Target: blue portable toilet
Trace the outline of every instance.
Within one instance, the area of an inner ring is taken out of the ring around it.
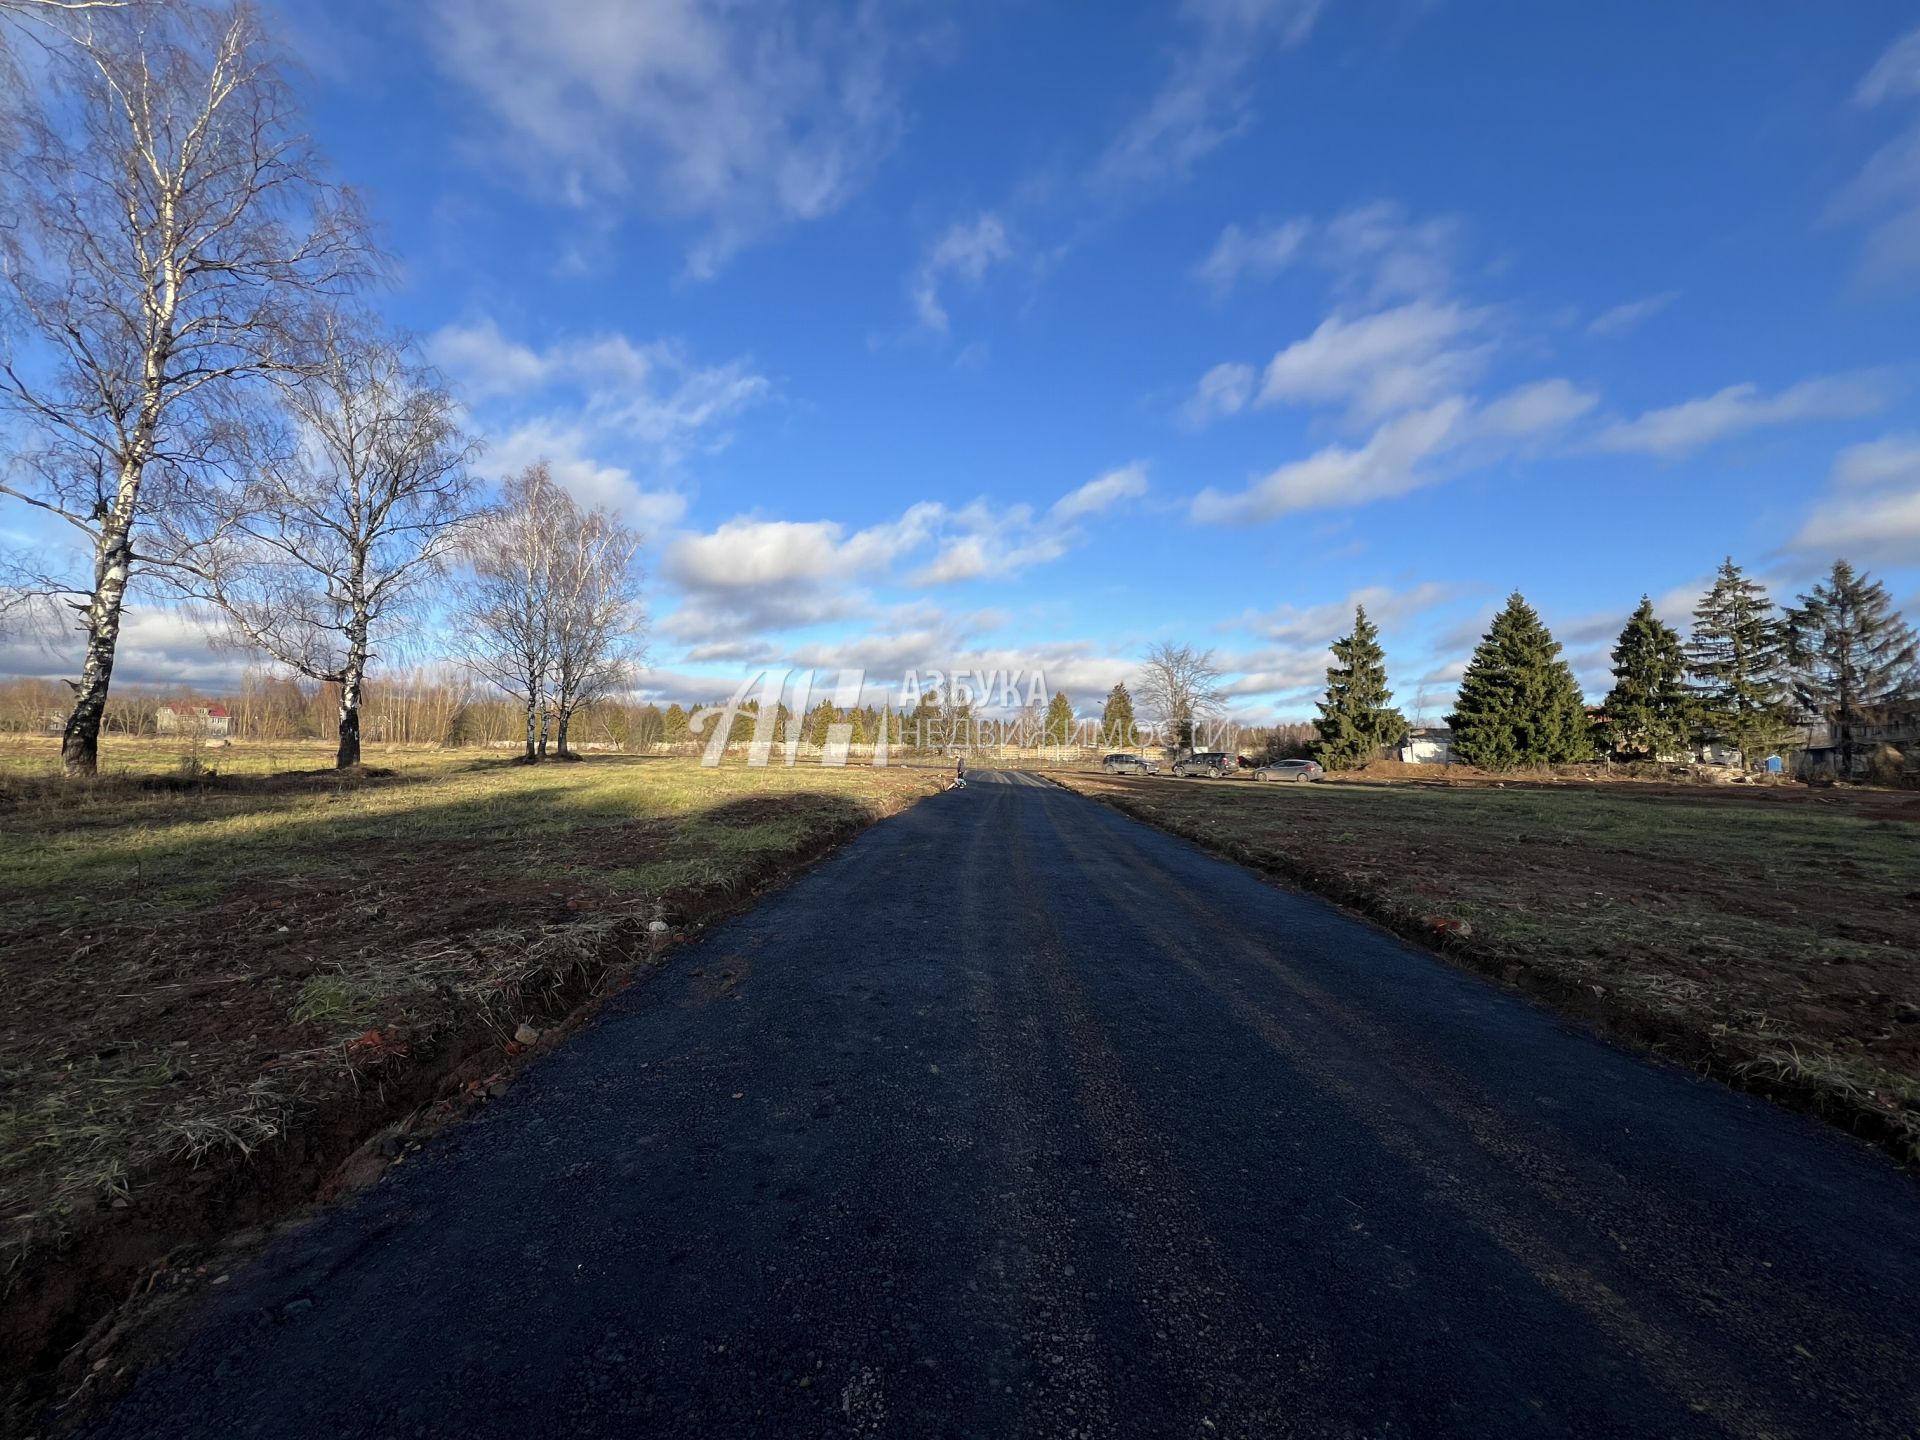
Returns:
[[[1784,766],[1782,758],[1777,754],[1767,756],[1765,763],[1766,772],[1771,775],[1778,775],[1783,773]]]

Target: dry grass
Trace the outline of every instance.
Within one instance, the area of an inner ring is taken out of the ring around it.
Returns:
[[[689,761],[606,758],[529,768],[478,754],[369,750],[367,775],[332,777],[323,747],[233,745],[203,752],[214,774],[183,781],[175,743],[109,741],[101,779],[77,786],[53,779],[54,744],[33,739],[0,745],[0,980],[10,998],[0,1036],[0,1238],[13,1265],[112,1209],[163,1209],[179,1165],[254,1154],[328,1107],[364,1102],[367,1087],[404,1086],[408,1069],[446,1064],[456,1036],[491,1033],[496,1061],[520,1020],[550,1023],[656,948],[647,922],[663,917],[682,930],[934,787],[930,776],[898,770],[700,768]]]
[[[1817,1110],[1920,1162],[1920,809],[1905,797],[1790,794],[1673,793],[1623,785],[1586,789],[1478,788],[1339,783],[1269,786],[1060,774],[1062,782],[1232,857],[1327,894],[1489,971],[1733,1080]]]

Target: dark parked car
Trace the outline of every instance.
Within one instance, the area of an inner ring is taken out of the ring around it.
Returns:
[[[1259,781],[1293,781],[1298,782],[1321,780],[1325,773],[1322,766],[1313,760],[1293,759],[1271,762],[1252,770],[1252,779]]]
[[[1125,753],[1116,753],[1105,756],[1102,767],[1110,774],[1156,774],[1159,769],[1158,763],[1150,759],[1137,755]]]
[[[1176,776],[1203,776],[1209,778],[1223,778],[1238,769],[1238,758],[1225,752],[1195,752],[1175,762],[1170,773]]]

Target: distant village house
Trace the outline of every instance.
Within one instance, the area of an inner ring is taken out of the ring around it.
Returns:
[[[155,712],[155,730],[162,735],[198,735],[208,738],[225,738],[229,735],[232,723],[230,710],[218,703],[200,704],[162,704]]]

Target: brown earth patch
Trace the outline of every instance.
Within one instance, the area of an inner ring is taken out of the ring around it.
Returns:
[[[1338,780],[1310,786],[1138,779],[1061,773],[1057,781],[1281,879],[1317,891],[1479,970],[1521,987],[1626,1038],[1840,1124],[1920,1164],[1920,823],[1920,798],[1904,792],[1603,784],[1414,785]]]
[[[304,1202],[369,1181],[420,1132],[495,1094],[525,1047],[512,1037],[523,1022],[542,1032],[539,1049],[681,939],[934,787],[908,771],[772,772],[596,758],[563,769],[447,759],[403,769],[175,778],[156,788],[138,775],[67,789],[38,775],[0,775],[0,849],[23,860],[0,879],[0,983],[10,1000],[0,1031],[1,1382],[15,1387],[0,1421],[22,1426],[45,1400],[104,1390],[124,1369],[130,1297],[188,1293],[214,1279],[222,1236],[272,1225]]]

